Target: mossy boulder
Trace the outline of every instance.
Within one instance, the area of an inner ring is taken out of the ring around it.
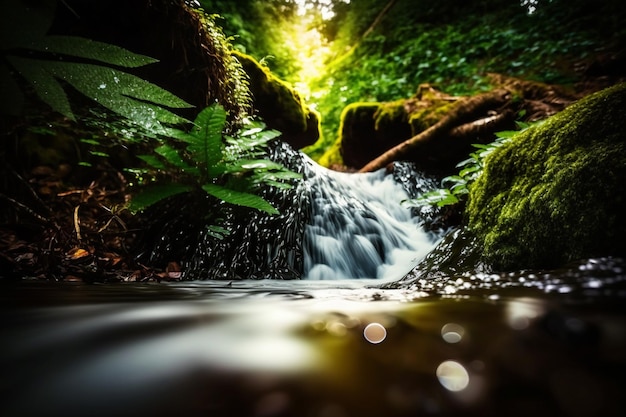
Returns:
[[[278,78],[251,56],[237,52],[232,53],[240,61],[249,78],[249,85],[252,96],[254,110],[263,120],[269,128],[276,129],[282,133],[282,139],[293,147],[297,149],[313,144],[320,137],[320,122],[319,115],[307,106],[298,93],[288,84]]]
[[[328,160],[337,163],[338,158],[328,153],[340,150],[343,163],[349,167],[359,169],[389,149],[422,132],[438,122],[453,108],[458,99],[441,92],[426,83],[419,86],[416,94],[412,97],[391,102],[363,102],[353,103],[345,107],[341,115],[339,133],[335,144],[319,162]],[[417,156],[415,160],[430,158],[438,159],[441,152],[446,153],[450,146],[433,146]],[[457,157],[452,164],[453,167],[459,159]],[[461,155],[466,155],[469,150]],[[430,155],[425,156],[424,152]]]
[[[477,236],[477,245],[483,249],[482,259],[496,270],[511,270],[523,268],[547,268],[561,265],[572,260],[598,256],[626,256],[626,84],[621,84],[586,97],[543,123],[525,131],[487,158],[484,172],[471,188],[466,213],[470,230]]]
[[[404,106],[404,100],[386,103],[368,102],[353,103],[345,107],[341,115],[338,141],[343,163],[351,168],[360,168],[389,148],[411,137],[411,130],[408,120],[408,114]]]

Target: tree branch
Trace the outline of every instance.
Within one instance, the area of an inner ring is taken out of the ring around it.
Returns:
[[[404,157],[417,146],[431,142],[451,132],[454,128],[474,121],[489,110],[493,110],[501,107],[510,100],[510,92],[505,89],[498,89],[493,91],[464,99],[447,115],[437,123],[429,128],[396,146],[390,149],[361,168],[358,172],[373,172],[386,166],[391,162],[396,161]]]

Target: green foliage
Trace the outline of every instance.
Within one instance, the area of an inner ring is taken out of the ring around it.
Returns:
[[[19,113],[24,102],[23,93],[7,64],[30,84],[37,96],[54,110],[75,121],[75,116],[64,88],[65,83],[110,110],[152,131],[163,130],[162,123],[182,123],[187,121],[166,109],[191,107],[188,103],[163,89],[140,78],[110,66],[132,68],[154,63],[154,59],[108,44],[78,37],[66,36],[55,36],[46,34],[54,18],[56,0],[44,0],[37,6],[29,6],[26,2],[11,0],[3,3],[0,12],[0,46],[6,57],[6,63],[0,64],[0,83],[8,94],[3,99],[1,111],[11,114]],[[91,63],[84,60],[99,62]]]
[[[420,195],[414,199],[401,201],[405,207],[419,207],[430,205],[442,207],[456,204],[460,202],[465,202],[469,193],[470,186],[477,180],[484,170],[486,158],[496,150],[508,142],[516,135],[530,127],[530,124],[518,122],[518,125],[521,129],[517,131],[504,131],[496,133],[496,140],[488,144],[471,144],[478,150],[469,154],[469,158],[457,164],[457,168],[461,168],[457,175],[445,177],[442,181],[442,186],[449,185],[443,188],[434,190]]]
[[[288,181],[300,178],[299,175],[288,170],[283,166],[261,157],[268,142],[277,137],[279,132],[265,129],[261,122],[246,121],[243,128],[232,137],[223,134],[226,123],[226,112],[220,105],[215,104],[201,111],[189,132],[173,128],[168,129],[168,135],[160,139],[153,153],[139,156],[148,166],[142,173],[156,176],[159,172],[169,177],[169,181],[147,186],[133,198],[130,209],[135,212],[142,210],[155,203],[173,195],[196,190],[201,190],[227,203],[248,207],[272,214],[278,213],[276,209],[264,199],[253,193],[261,184],[286,188],[291,186]]]
[[[293,36],[293,26],[297,7],[295,2],[288,0],[242,0],[235,2],[224,0],[200,0],[199,2],[204,10],[208,13],[214,13],[220,16],[219,22],[225,34],[230,37],[235,50],[251,55],[259,59],[264,58],[274,73],[282,79],[294,82],[293,77],[300,69],[299,63],[292,58],[298,52],[288,46]]]
[[[490,0],[475,2],[424,0],[418,4],[411,0],[398,0],[369,36],[362,36],[377,14],[388,2],[384,0],[353,0],[348,10],[335,23],[338,28],[333,43],[335,59],[327,65],[328,71],[311,87],[312,93],[309,100],[324,117],[322,121],[323,140],[305,150],[316,159],[335,142],[339,129],[341,111],[347,104],[363,101],[385,102],[412,96],[417,86],[423,83],[435,84],[441,91],[456,95],[471,95],[489,88],[486,74],[492,72],[550,83],[568,84],[575,81],[579,75],[572,71],[573,63],[582,61],[597,48],[606,48],[607,39],[626,39],[626,26],[620,23],[626,16],[626,9],[616,0],[590,5],[588,0],[557,0],[540,2],[532,15],[519,2],[506,0]],[[351,46],[357,46],[348,56],[345,51]]]

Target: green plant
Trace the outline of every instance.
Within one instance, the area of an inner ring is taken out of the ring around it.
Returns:
[[[458,174],[443,178],[442,183],[442,188],[427,192],[420,195],[414,199],[403,200],[402,205],[408,207],[420,207],[430,205],[441,207],[456,204],[466,199],[469,192],[469,188],[478,178],[482,173],[484,168],[485,160],[493,151],[508,142],[516,135],[530,127],[530,124],[522,122],[516,122],[521,130],[506,131],[496,132],[496,140],[487,144],[471,144],[478,150],[469,154],[469,158],[458,163],[456,167],[461,169]]]
[[[290,188],[289,180],[300,179],[300,175],[288,170],[282,165],[262,157],[267,143],[281,134],[274,130],[267,130],[261,122],[245,120],[242,128],[233,136],[223,135],[226,122],[226,113],[222,105],[214,104],[200,112],[189,131],[172,128],[168,128],[168,135],[159,139],[153,153],[139,156],[149,166],[141,171],[145,174],[155,174],[159,171],[167,177],[169,181],[147,186],[133,198],[130,207],[131,211],[136,212],[142,210],[155,203],[173,195],[198,190],[211,195],[227,203],[243,206],[274,214],[279,213],[271,204],[252,192],[262,185],[267,185],[284,188]]]
[[[188,108],[193,106],[169,92],[147,81],[113,67],[134,68],[157,62],[157,60],[113,45],[75,36],[47,35],[48,30],[54,21],[57,0],[43,0],[36,4],[15,0],[10,0],[0,4],[0,49],[6,59],[0,63],[0,84],[3,90],[3,99],[0,104],[0,112],[18,115],[24,104],[24,94],[15,73],[28,83],[40,100],[71,120],[76,120],[64,87],[68,84],[87,97],[108,109],[151,131],[165,131],[161,123],[185,123],[185,119],[171,112],[168,108]]]

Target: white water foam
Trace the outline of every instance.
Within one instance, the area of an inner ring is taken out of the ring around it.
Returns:
[[[305,231],[304,258],[304,278],[311,280],[336,280],[360,278],[371,278],[387,280],[397,279],[405,274],[434,247],[435,239],[419,226],[420,219],[412,216],[410,210],[401,206],[401,201],[409,197],[403,188],[383,169],[373,173],[355,174],[338,172],[326,169],[311,161],[311,174],[307,181],[311,190],[312,206],[311,220]]]

